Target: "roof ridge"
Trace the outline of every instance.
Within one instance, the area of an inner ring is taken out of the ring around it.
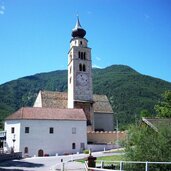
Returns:
[[[19,110],[22,112],[20,113],[25,113],[23,112],[25,108],[26,109],[41,109],[39,110],[44,109],[42,110],[46,109],[50,110],[48,109],[52,110],[50,109],[55,110],[84,110],[81,108],[66,108],[62,109],[64,108],[49,107],[31,107],[27,106],[25,107],[21,107]]]
[[[59,91],[54,91],[46,90],[41,90],[41,92],[46,92],[59,93],[68,93],[64,91],[61,92]]]

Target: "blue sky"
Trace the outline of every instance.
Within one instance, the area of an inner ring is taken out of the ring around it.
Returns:
[[[77,12],[79,14],[81,25],[87,32],[86,37],[89,41],[89,45],[92,49],[92,62],[94,66],[103,68],[115,64],[121,64],[130,66],[139,72],[143,74],[163,79],[167,81],[171,82],[171,0],[83,0],[0,0],[0,84],[25,76],[32,75],[38,73],[64,69],[67,69],[67,55],[69,48],[69,44],[71,37],[71,32],[75,25]]]

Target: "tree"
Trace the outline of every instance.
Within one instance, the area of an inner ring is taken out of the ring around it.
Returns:
[[[141,117],[152,117],[153,116],[147,109],[143,109],[142,111],[141,109],[140,116]]]
[[[160,117],[171,118],[171,91],[165,91],[165,92],[162,96],[162,101],[158,104],[154,106],[156,107],[154,107],[157,113],[157,116]]]
[[[163,123],[158,124],[157,129],[157,131],[153,129],[144,123],[141,122],[141,124],[132,125],[128,131],[128,137],[125,145],[126,149],[125,151],[126,153],[126,159],[132,161],[147,161],[162,162],[171,161],[171,129],[170,125],[165,122],[162,124]],[[171,118],[171,91],[166,91],[162,96],[162,100],[159,104],[155,105],[155,109],[157,113],[157,116],[160,117]],[[154,171],[157,167],[157,169],[161,169],[167,171],[171,170],[171,166],[169,165],[152,165],[150,166]],[[148,117],[149,113],[147,110],[143,110],[142,112],[141,110],[141,116],[143,116]],[[135,166],[136,165],[132,166],[132,170],[136,169],[140,170],[141,165]],[[144,166],[141,167],[144,168]]]
[[[158,132],[154,131],[152,128],[142,124],[141,125],[131,126],[128,132],[128,138],[126,142],[126,148],[125,153],[126,151],[126,159],[130,161],[159,161],[163,162],[170,161],[171,161],[171,152],[170,154],[171,148],[171,128],[162,126],[159,130]],[[152,165],[150,166],[154,169],[156,168],[160,169],[169,170],[171,166],[169,165]],[[137,166],[140,171],[140,166]],[[136,168],[135,164],[133,168]]]

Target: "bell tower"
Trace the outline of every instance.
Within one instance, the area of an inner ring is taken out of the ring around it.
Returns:
[[[86,35],[86,31],[82,28],[80,22],[78,17],[75,28],[72,31],[72,38],[70,42],[70,49],[68,53],[68,108],[82,108],[84,111],[86,115],[87,119],[87,125],[91,126],[93,129],[94,122],[93,105],[93,101],[92,80],[92,69],[91,52],[91,48],[88,47],[88,41],[84,36]]]

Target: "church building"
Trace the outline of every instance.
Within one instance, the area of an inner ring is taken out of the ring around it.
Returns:
[[[108,99],[106,95],[93,95],[92,74],[92,67],[91,50],[88,46],[88,40],[84,36],[86,35],[86,31],[82,28],[78,17],[77,20],[76,25],[72,32],[72,38],[70,42],[70,48],[68,54],[68,93],[60,92],[44,91],[40,91],[34,104],[34,107],[50,107],[59,108],[82,109],[85,113],[87,120],[87,127],[88,131],[100,130],[103,131],[113,131],[113,111]]]
[[[81,26],[79,19],[78,17],[77,20],[76,25],[71,34],[72,36],[70,43],[70,48],[68,54],[68,92],[44,91],[39,91],[33,107],[23,107],[8,117],[7,117],[5,122],[6,140],[6,148],[8,149],[12,148],[16,151],[20,151],[25,155],[31,156],[35,155],[42,156],[45,154],[53,155],[56,153],[62,154],[80,152],[87,148],[87,132],[100,131],[113,131],[113,110],[106,95],[99,95],[93,94],[92,73],[92,67],[91,48],[88,47],[88,40],[85,38],[86,32]]]

